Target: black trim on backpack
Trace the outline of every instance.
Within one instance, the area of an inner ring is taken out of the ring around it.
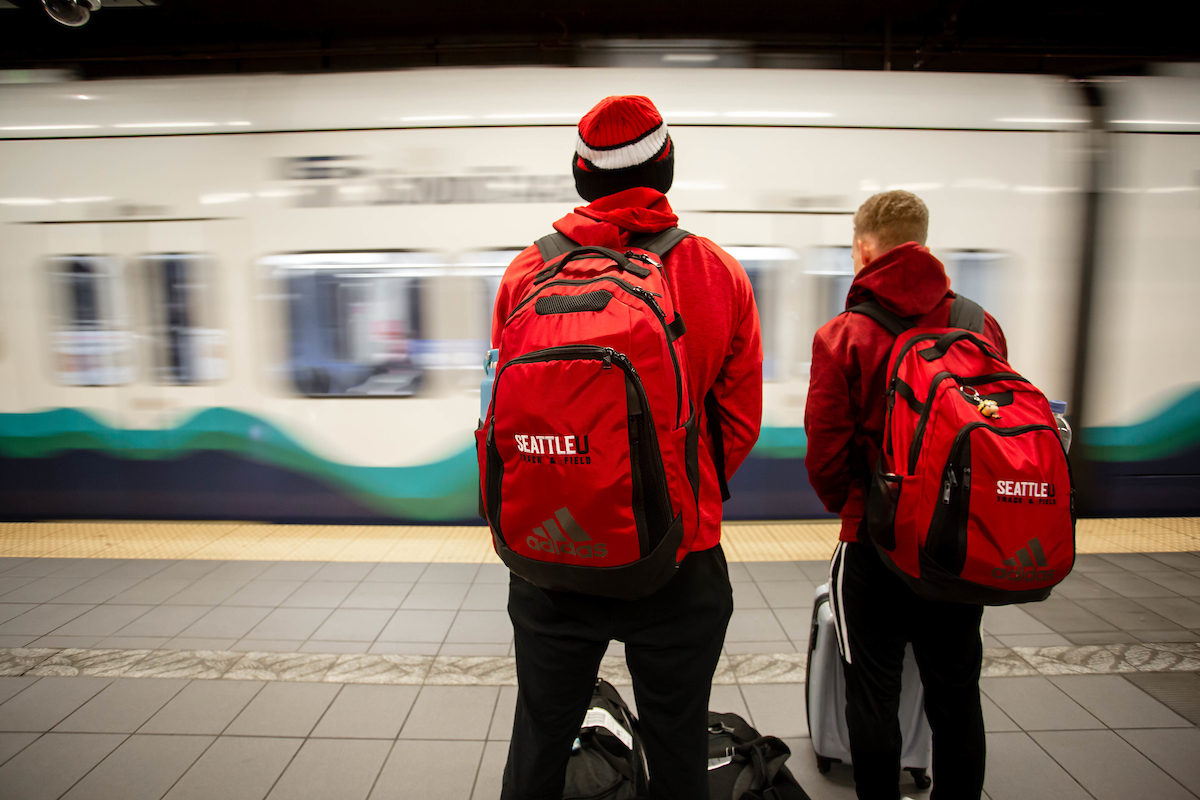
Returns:
[[[579,246],[579,244],[560,232],[554,232],[539,239],[535,243],[544,262],[548,262],[562,255]]]
[[[586,246],[572,249],[562,258],[544,267],[535,277],[533,283],[535,285],[542,283],[554,277],[571,261],[579,259],[592,258],[605,258],[613,261],[620,270],[644,278],[650,276],[650,271],[647,267],[632,263],[628,257],[618,252],[608,248],[597,246]]]
[[[895,337],[914,327],[914,323],[897,315],[884,307],[876,300],[872,299],[848,308],[846,312],[859,314],[869,317],[881,325]]]
[[[720,418],[721,414],[719,404],[711,388],[705,398],[704,405],[707,418],[710,437],[714,446],[713,459],[723,503],[731,498],[731,495],[725,475],[725,456],[723,444],[723,435]]]
[[[573,313],[602,311],[613,297],[612,292],[605,290],[598,290],[577,295],[551,295],[539,297],[535,304],[535,312],[539,315],[568,314]]]
[[[965,329],[977,333],[984,333],[985,311],[979,304],[962,295],[957,295],[951,305],[949,321],[949,327]]]
[[[642,234],[632,237],[626,247],[632,247],[654,253],[662,259],[674,247],[692,234],[687,231],[677,227],[673,227],[654,233]]]
[[[666,326],[669,341],[672,342],[679,338],[686,333],[687,329],[682,317],[677,310],[673,321]]]

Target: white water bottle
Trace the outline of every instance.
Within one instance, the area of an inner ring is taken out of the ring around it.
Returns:
[[[1072,439],[1072,430],[1066,418],[1067,405],[1067,401],[1051,400],[1049,402],[1052,414],[1056,422],[1060,438],[1065,451],[1069,451]]]

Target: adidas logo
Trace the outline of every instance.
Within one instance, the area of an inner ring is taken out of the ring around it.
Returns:
[[[537,550],[556,555],[573,555],[580,558],[604,558],[608,555],[605,543],[593,543],[591,538],[574,519],[567,508],[563,507],[555,512],[553,518],[545,520],[540,527],[535,527],[525,541],[530,550]]]
[[[1006,559],[1001,563],[1005,566],[995,569],[992,573],[993,577],[999,580],[1018,581],[1045,581],[1054,579],[1055,571],[1048,568],[1048,561],[1037,537],[1035,537],[1028,542],[1026,547],[1020,549],[1013,558]]]

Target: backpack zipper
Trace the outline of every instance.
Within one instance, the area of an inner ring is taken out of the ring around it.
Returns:
[[[907,473],[911,474],[915,471],[924,435],[940,383],[948,378],[958,378],[958,386],[973,386],[1008,380],[1029,383],[1028,379],[1012,372],[1002,372],[986,374],[981,376],[963,378],[948,371],[944,371],[935,375],[931,382],[927,399],[923,406],[910,448]]]
[[[670,339],[668,325],[665,318],[665,313],[655,299],[663,296],[639,286],[634,285],[614,276],[603,276],[590,279],[559,279],[544,284],[519,303],[506,319],[511,320],[523,307],[535,299],[543,290],[553,286],[581,286],[601,282],[608,282],[616,284],[628,293],[640,298],[647,304],[658,319],[668,342],[668,347],[675,373],[677,396],[677,413],[674,428],[680,427],[682,400],[682,380],[680,366],[674,344]]]

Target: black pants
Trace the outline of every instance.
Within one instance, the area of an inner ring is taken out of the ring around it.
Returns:
[[[911,640],[925,690],[925,709],[933,732],[933,800],[979,799],[984,781],[986,745],[979,690],[982,649],[980,634],[982,606],[928,601],[917,597],[884,563],[870,544],[840,544],[831,569],[831,595],[840,626],[844,619],[848,647],[845,666],[847,689],[847,718],[857,795],[862,800],[896,800],[899,796],[898,780],[902,743],[898,712],[905,645]]]
[[[612,638],[624,642],[649,768],[651,797],[657,800],[707,800],[707,708],[713,675],[733,608],[727,564],[719,547],[687,555],[671,581],[654,595],[632,602],[542,590],[513,575],[508,607],[514,627],[517,672],[519,688],[512,738],[503,781],[502,800],[562,800],[567,760],[591,698],[600,662]]]

